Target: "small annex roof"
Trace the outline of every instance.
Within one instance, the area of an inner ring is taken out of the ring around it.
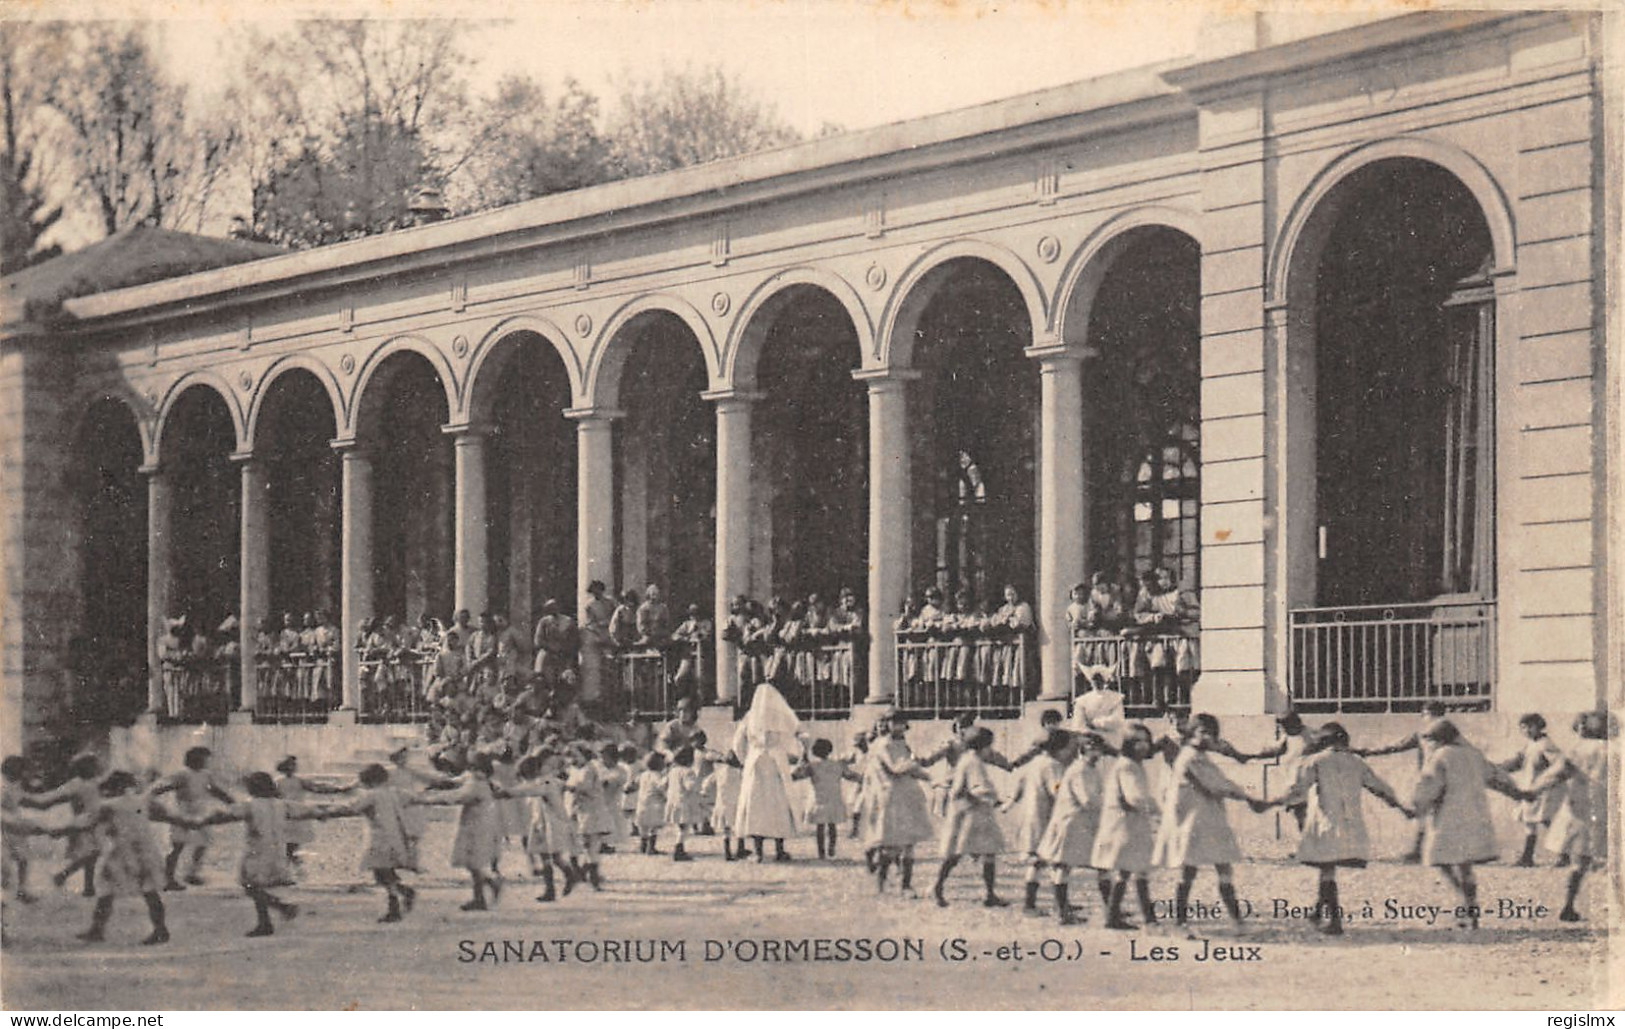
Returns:
[[[219,238],[144,225],[120,231],[105,239],[19,271],[0,280],[0,325],[8,328],[29,324],[47,327],[64,318],[62,303],[74,298],[139,285],[283,254],[284,249],[270,244]]]

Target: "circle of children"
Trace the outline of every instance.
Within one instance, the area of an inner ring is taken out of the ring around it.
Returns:
[[[212,772],[207,748],[188,750],[181,770],[148,782],[81,754],[60,786],[39,791],[21,757],[3,761],[5,862],[18,900],[27,902],[27,834],[66,836],[66,864],[54,877],[59,888],[77,872],[96,905],[83,941],[101,941],[119,897],[143,897],[153,926],[146,945],[168,941],[163,894],[194,884],[214,826],[244,823],[239,879],[258,916],[249,936],[273,934],[272,911],[291,920],[297,908],[271,891],[292,884],[313,819],[360,818],[369,828],[362,864],[388,898],[383,922],[398,922],[411,911],[417,894],[401,875],[423,869],[424,805],[450,805],[460,811],[449,863],[469,874],[473,892],[463,911],[484,911],[500,897],[504,839],[519,838],[548,903],[584,884],[601,889],[600,857],[618,841],[638,836],[641,855],[659,855],[659,835],[673,828],[672,861],[694,860],[685,847],[696,831],[722,835],[726,861],[745,859],[787,861],[786,840],[813,825],[820,859],[835,857],[840,829],[849,823],[880,893],[895,869],[901,896],[914,899],[915,847],[936,839],[941,855],[930,897],[947,907],[945,885],[964,859],[980,866],[986,907],[1007,906],[996,890],[998,856],[1017,855],[1026,863],[1024,912],[1036,915],[1046,873],[1061,924],[1086,921],[1067,890],[1072,870],[1094,870],[1104,927],[1135,928],[1122,909],[1131,882],[1143,927],[1158,922],[1147,875],[1155,868],[1179,870],[1172,915],[1183,930],[1198,869],[1212,867],[1229,919],[1242,923],[1231,870],[1243,858],[1226,811],[1226,802],[1287,809],[1302,828],[1295,860],[1318,869],[1319,892],[1311,918],[1325,934],[1343,932],[1337,872],[1366,865],[1372,849],[1361,808],[1365,791],[1419,822],[1416,847],[1406,860],[1435,866],[1461,899],[1459,928],[1477,928],[1475,866],[1498,858],[1487,789],[1515,799],[1529,835],[1519,864],[1529,865],[1539,840],[1568,867],[1562,920],[1575,922],[1582,878],[1605,857],[1607,741],[1616,729],[1607,712],[1582,713],[1574,722],[1576,741],[1559,750],[1538,714],[1521,719],[1526,745],[1508,761],[1492,765],[1436,704],[1427,705],[1415,733],[1392,745],[1357,750],[1336,721],[1309,728],[1293,713],[1278,718],[1279,744],[1258,754],[1244,754],[1224,740],[1215,716],[1174,717],[1163,737],[1123,717],[1120,694],[1099,687],[1079,699],[1067,724],[1059,711],[1047,712],[1037,741],[1013,760],[995,751],[993,732],[962,715],[941,747],[917,755],[908,744],[909,722],[888,711],[839,758],[827,738],[810,742],[793,710],[773,686],[762,684],[726,751],[711,749],[690,706],[662,727],[647,752],[608,738],[591,722],[540,738],[522,754],[476,752],[457,775],[415,764],[405,749],[343,786],[302,777],[294,757],[241,779],[242,797]],[[1270,801],[1251,794],[1222,771],[1215,759],[1274,759],[1289,772],[1290,789]],[[1421,772],[1410,799],[1402,800],[1364,758],[1416,750]],[[69,804],[72,820],[50,827],[31,810]],[[790,796],[801,779],[810,783],[799,819]],[[159,848],[154,821],[170,825],[170,851]],[[1013,813],[1014,839],[1006,838],[996,814]],[[1002,799],[990,769],[1008,774]],[[855,803],[847,804],[845,781],[857,782]],[[1164,785],[1154,797],[1151,770]]]

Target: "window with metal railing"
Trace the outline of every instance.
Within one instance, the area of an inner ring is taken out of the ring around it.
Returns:
[[[1289,676],[1293,704],[1302,710],[1377,711],[1414,709],[1425,701],[1440,700],[1456,706],[1489,707],[1495,694],[1495,601],[1467,600],[1388,605],[1304,608],[1290,613]]]

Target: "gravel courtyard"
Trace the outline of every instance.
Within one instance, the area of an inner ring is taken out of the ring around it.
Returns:
[[[698,840],[693,864],[621,851],[605,858],[603,893],[583,888],[556,904],[538,904],[517,846],[504,861],[508,887],[492,912],[462,913],[467,887],[444,865],[452,824],[443,817],[432,825],[418,907],[402,924],[380,925],[383,899],[356,871],[363,829],[352,821],[321,824],[300,885],[285,892],[302,910],[270,939],[248,939],[252,908],[233,886],[240,828],[220,828],[204,887],[166,896],[174,942],[157,949],[135,945],[148,929],[139,901],[121,901],[107,943],[88,947],[73,937],[88,922],[89,902],[49,886],[58,861],[43,853],[32,876],[39,904],[5,904],[1,982],[5,1008],[20,1009],[759,1007],[779,1008],[958,1007],[1037,1008],[1596,1008],[1604,1004],[1608,914],[1604,879],[1593,875],[1583,899],[1591,919],[1581,927],[1560,924],[1561,871],[1488,866],[1481,876],[1481,898],[1490,911],[1477,935],[1454,929],[1447,886],[1433,871],[1384,862],[1345,875],[1343,897],[1353,920],[1343,940],[1324,940],[1303,920],[1301,908],[1314,900],[1314,872],[1283,860],[1288,841],[1243,840],[1250,853],[1272,855],[1237,869],[1239,892],[1253,907],[1252,922],[1240,938],[1216,920],[1205,943],[1162,928],[1120,933],[1101,928],[1091,879],[1074,875],[1073,899],[1086,905],[1090,924],[1075,927],[980,906],[977,872],[963,867],[950,883],[950,909],[890,894],[878,898],[851,845],[837,862],[817,862],[811,838],[791,842],[792,864],[725,863],[718,839]],[[1001,865],[1000,892],[1020,903],[1020,870],[1013,861]],[[1193,899],[1217,907],[1211,877],[1202,876]],[[917,886],[926,894],[937,863],[922,855]],[[1152,883],[1156,898],[1171,897],[1173,878],[1161,874]]]

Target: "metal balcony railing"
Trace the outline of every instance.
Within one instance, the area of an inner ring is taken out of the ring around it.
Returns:
[[[435,661],[435,656],[414,651],[404,651],[396,654],[363,654],[358,663],[361,709],[358,720],[362,722],[396,724],[428,722],[433,707],[426,698],[426,689]]]
[[[1131,716],[1144,717],[1164,710],[1189,708],[1191,688],[1200,671],[1199,642],[1197,637],[1181,632],[1145,634],[1094,634],[1080,631],[1072,636],[1073,697],[1088,690],[1095,676],[1100,675],[1123,695],[1125,709]]]
[[[798,716],[807,720],[843,719],[851,716],[856,684],[867,681],[867,646],[856,639],[813,646],[786,648],[776,666],[780,672],[771,680]],[[744,681],[740,683],[739,711],[748,710],[758,682]]]
[[[1406,710],[1433,699],[1458,706],[1487,708],[1493,702],[1496,664],[1495,601],[1443,601],[1426,603],[1301,609],[1290,612],[1289,675],[1293,705],[1306,710]]]
[[[194,724],[209,722],[222,723],[233,708],[240,691],[238,662],[235,656],[185,656],[177,658],[164,658],[161,662],[161,678],[165,702],[164,716],[167,721]]]
[[[254,718],[256,722],[283,724],[309,724],[326,722],[329,713],[341,699],[340,677],[341,671],[337,655],[325,652],[287,652],[255,655],[255,674]]]
[[[1029,683],[1036,684],[1038,678],[1032,666],[1032,651],[1027,634],[941,637],[899,631],[896,644],[897,682],[895,705],[900,712],[912,718],[940,718],[971,711],[984,718],[1019,718]]]

